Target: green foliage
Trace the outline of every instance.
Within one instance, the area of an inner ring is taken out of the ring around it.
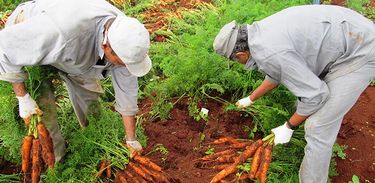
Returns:
[[[338,157],[342,159],[346,159],[345,149],[347,149],[347,145],[342,145],[342,146],[336,143],[335,143],[333,147],[333,153],[332,157]]]
[[[4,12],[8,10],[14,10],[17,6],[19,4],[26,1],[27,0],[5,0],[3,1],[4,0],[0,1],[0,12]]]
[[[346,3],[348,7],[349,8],[350,8],[361,13],[362,15],[365,11],[365,7],[369,2],[369,0],[347,0]]]
[[[121,167],[127,162],[128,153],[126,149],[120,145],[124,136],[124,131],[122,127],[123,126],[121,116],[102,106],[101,108],[100,117],[89,116],[90,125],[84,129],[80,128],[74,114],[70,117],[60,119],[60,125],[64,131],[64,136],[68,144],[67,149],[66,161],[62,164],[57,164],[55,174],[47,174],[44,181],[49,182],[94,182],[95,176],[94,176],[97,171],[96,165],[104,158],[111,160],[116,166]],[[70,112],[64,111],[64,113],[72,113]],[[72,109],[68,107],[65,109]],[[62,110],[58,112],[61,114]]]
[[[360,181],[358,177],[359,176],[353,175],[352,180],[348,182],[351,183],[360,183]]]
[[[207,148],[207,150],[205,152],[206,155],[210,155],[216,153],[214,151],[214,147],[213,147],[209,145]]]
[[[16,99],[12,89],[11,84],[3,82],[0,82],[0,102],[1,100],[0,110],[2,114],[0,116],[0,156],[6,160],[17,163],[20,163],[21,157],[20,149],[23,137],[26,132],[25,126],[22,120],[18,115],[17,99]]]

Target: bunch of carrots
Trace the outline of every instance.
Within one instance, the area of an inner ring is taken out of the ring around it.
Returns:
[[[42,111],[38,111],[38,114],[33,115],[30,120],[25,120],[25,123],[28,128],[28,134],[24,137],[22,147],[22,171],[24,174],[24,182],[30,182],[30,178],[32,183],[39,183],[41,173],[46,164],[50,168],[53,170],[55,162],[55,157],[53,147],[53,143],[48,131],[45,126],[43,122],[41,121]]]
[[[228,137],[221,138],[210,143],[210,144],[214,145],[223,144],[230,144],[226,150],[218,152],[213,154],[207,155],[197,160],[201,161],[203,162],[198,163],[198,166],[204,167],[208,164],[215,163],[221,163],[212,167],[213,168],[221,171],[215,176],[214,176],[210,183],[226,182],[225,178],[231,174],[235,174],[238,170],[238,165],[242,164],[250,158],[252,157],[251,168],[247,175],[247,173],[243,173],[237,180],[252,179],[260,179],[260,183],[265,183],[269,166],[271,162],[273,142],[274,138],[274,133],[262,139],[260,139],[254,142],[247,141],[245,142],[240,142],[234,138]],[[237,150],[240,149],[244,149],[242,153],[238,155]],[[230,182],[236,182],[234,180]]]
[[[116,171],[114,182],[117,183],[128,183],[128,182],[132,183],[151,182],[159,182],[168,183],[174,181],[170,181],[166,174],[163,173],[161,167],[154,163],[149,159],[139,154],[135,154],[131,160],[124,169],[120,169]],[[112,176],[111,163],[107,160],[103,160],[100,164],[100,168],[97,177],[103,177],[103,173],[106,172],[105,177],[109,180]]]

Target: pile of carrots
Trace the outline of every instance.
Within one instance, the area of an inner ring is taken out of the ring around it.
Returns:
[[[251,168],[249,172],[243,172],[240,177],[236,177],[235,180],[231,180],[230,182],[235,182],[241,180],[250,179],[254,180],[259,179],[261,183],[265,183],[269,166],[271,162],[273,142],[274,138],[274,133],[262,139],[260,139],[254,142],[247,141],[245,142],[241,142],[233,138],[229,137],[224,137],[209,143],[210,145],[229,144],[225,150],[212,154],[205,156],[197,160],[199,161],[195,166],[203,168],[210,166],[212,168],[221,171],[215,176],[214,176],[210,183],[227,182],[225,179],[228,176],[232,174],[236,174],[238,170],[238,165],[240,165],[247,161],[250,158],[252,158],[251,163]],[[239,155],[238,150],[243,149],[244,149]]]
[[[41,173],[45,166],[46,165],[53,170],[55,162],[55,158],[52,139],[49,134],[49,133],[41,119],[42,112],[40,110],[37,114],[32,116],[30,121],[24,121],[28,128],[28,134],[24,137],[22,147],[22,171],[24,174],[24,182],[28,182],[37,183],[39,182]]]
[[[124,169],[119,169],[116,171],[115,178],[113,182],[118,183],[126,183],[157,182],[161,182],[166,183],[173,182],[166,174],[162,172],[162,168],[156,164],[146,157],[139,154],[135,154],[129,162]],[[101,161],[99,171],[97,176],[101,178],[104,177],[108,180],[112,177],[112,172],[110,164],[108,160]],[[105,176],[102,173],[106,172]]]

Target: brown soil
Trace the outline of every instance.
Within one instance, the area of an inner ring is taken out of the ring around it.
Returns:
[[[21,172],[21,167],[19,166],[4,160],[0,157],[0,174],[12,174],[16,173]]]
[[[341,145],[346,145],[348,146],[345,152],[347,156],[344,160],[336,157],[337,168],[339,175],[333,178],[333,183],[339,183],[351,181],[353,175],[357,175],[363,183],[367,179],[368,182],[375,183],[375,87],[369,87],[360,97],[356,104],[345,117],[342,124],[337,141]]]
[[[236,112],[224,112],[221,104],[213,102],[204,103],[200,106],[210,109],[207,127],[204,121],[195,122],[188,114],[187,101],[180,101],[174,108],[171,113],[171,119],[163,121],[149,122],[145,124],[146,135],[148,136],[148,145],[144,153],[156,163],[162,166],[165,172],[181,182],[188,183],[209,182],[218,171],[214,170],[197,168],[196,163],[193,161],[203,156],[208,146],[202,146],[200,135],[204,133],[205,137],[203,143],[212,141],[220,137],[229,136],[236,138],[248,138],[248,134],[244,130],[244,126],[252,127],[250,118],[242,116]],[[336,158],[337,164],[337,170],[339,175],[333,178],[333,183],[340,183],[347,182],[351,179],[353,175],[357,175],[361,181],[367,180],[371,183],[375,183],[375,99],[375,87],[369,87],[361,96],[357,103],[345,117],[338,139],[339,144],[348,146],[346,151],[347,158],[344,160]],[[168,150],[168,155],[163,155],[158,151],[154,151],[160,144]],[[145,108],[143,112],[149,111]]]
[[[248,139],[248,133],[244,131],[246,125],[252,129],[250,117],[246,117],[237,112],[224,112],[221,104],[214,102],[202,103],[202,107],[209,109],[209,116],[207,126],[205,120],[196,121],[190,117],[189,118],[187,101],[183,100],[177,103],[171,113],[171,119],[163,121],[149,122],[145,124],[145,129],[148,140],[148,145],[143,154],[149,154],[148,157],[158,164],[162,166],[165,172],[179,182],[188,183],[209,182],[218,171],[207,168],[206,169],[198,168],[199,164],[193,161],[204,156],[208,146],[206,143],[222,137],[231,137],[243,139]],[[155,150],[159,143],[168,150],[168,154],[164,155],[158,151]],[[205,136],[202,141],[202,134]],[[221,150],[215,149],[216,152]]]

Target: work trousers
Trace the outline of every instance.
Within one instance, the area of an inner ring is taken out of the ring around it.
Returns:
[[[98,80],[94,79],[84,79],[80,77],[73,77],[59,71],[60,76],[64,81],[68,91],[69,97],[81,127],[86,127],[88,124],[87,115],[98,113],[99,109],[98,102],[99,97],[103,90]],[[61,158],[65,155],[66,151],[66,146],[65,141],[62,135],[58,124],[56,108],[55,99],[54,95],[51,89],[45,91],[38,103],[41,105],[42,110],[44,110],[43,120],[46,126],[50,133],[54,146],[54,150],[56,162],[60,161]]]
[[[357,70],[327,82],[329,88],[330,94],[328,99],[322,108],[321,108],[307,119],[305,125],[305,137],[307,144],[304,151],[305,153],[300,169],[299,177],[301,183],[327,183],[329,168],[332,152],[332,148],[335,142],[344,116],[352,107],[356,102],[361,94],[370,84],[371,80],[375,79],[375,60],[366,64]]]

